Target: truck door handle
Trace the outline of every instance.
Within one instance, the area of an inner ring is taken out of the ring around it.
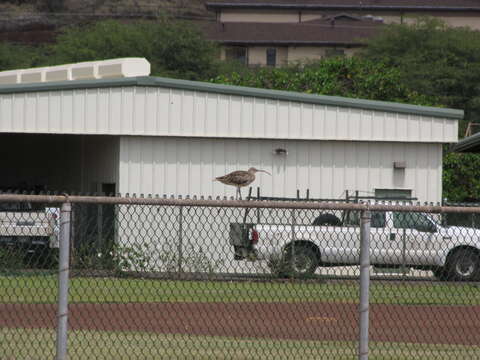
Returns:
[[[392,241],[396,239],[396,234],[394,233],[390,233],[390,235],[389,239]]]

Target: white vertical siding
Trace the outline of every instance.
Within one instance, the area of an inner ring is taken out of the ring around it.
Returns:
[[[130,86],[123,87],[52,91],[0,95],[0,132],[125,135],[188,137],[258,138],[277,139],[376,141],[442,143],[457,141],[457,120],[438,117],[363,109],[345,106],[322,105],[283,100],[157,87]]]
[[[272,177],[259,173],[253,187],[260,186],[262,194],[266,196],[281,196],[294,197],[298,188],[303,196],[308,188],[312,198],[338,198],[344,196],[344,191],[347,190],[373,194],[375,189],[408,189],[421,201],[431,201],[436,202],[441,200],[441,169],[442,153],[441,144],[377,143],[369,142],[269,140],[224,139],[200,139],[137,137],[121,137],[120,142],[119,181],[121,193],[129,193],[219,196],[235,196],[235,188],[211,180],[216,177],[238,169],[248,169],[251,165],[272,172]],[[393,161],[406,161],[408,167],[404,170],[393,170]],[[273,149],[284,148],[288,150],[288,156],[273,155]]]

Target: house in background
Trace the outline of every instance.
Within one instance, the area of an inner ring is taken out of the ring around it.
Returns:
[[[253,23],[237,22],[218,22],[207,27],[207,37],[223,45],[221,49],[221,60],[236,60],[246,65],[253,66],[281,66],[293,63],[302,62],[306,60],[316,60],[326,57],[351,55],[364,46],[365,39],[375,36],[383,24],[374,18],[352,16],[344,14],[340,14],[320,19],[306,21],[299,23],[277,23],[257,22]]]
[[[433,16],[443,20],[451,26],[468,26],[474,29],[480,29],[480,1],[474,0],[308,0],[295,1],[291,0],[220,0],[206,2],[206,8],[216,14],[216,26],[208,26],[207,37],[223,45],[221,59],[236,59],[248,65],[278,66],[293,62],[313,60],[334,55],[351,55],[364,45],[364,40],[376,35],[381,30],[382,24],[414,22],[419,16]]]

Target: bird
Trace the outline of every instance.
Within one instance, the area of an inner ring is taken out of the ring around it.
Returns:
[[[259,172],[263,172],[272,175],[268,171],[257,169],[251,166],[247,171],[241,170],[234,171],[228,174],[215,178],[214,181],[218,181],[226,185],[231,185],[237,188],[236,196],[236,200],[238,195],[241,200],[241,188],[250,185],[255,179],[255,173]]]

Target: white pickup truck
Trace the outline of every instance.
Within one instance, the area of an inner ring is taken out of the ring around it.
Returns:
[[[59,218],[59,208],[47,208],[28,203],[0,203],[0,248],[16,248],[24,252],[25,255],[44,254],[50,249],[58,248]]]
[[[406,267],[433,271],[435,276],[441,280],[470,281],[480,280],[480,229],[461,227],[445,227],[436,222],[434,218],[427,214],[421,213],[391,212],[372,212],[370,236],[370,264],[381,267]],[[230,224],[230,244],[234,246],[235,260],[267,260],[271,269],[282,274],[290,274],[299,276],[312,275],[319,266],[332,266],[359,265],[360,241],[359,212],[347,212],[343,222],[331,214],[323,214],[324,221],[316,221],[317,225]]]

